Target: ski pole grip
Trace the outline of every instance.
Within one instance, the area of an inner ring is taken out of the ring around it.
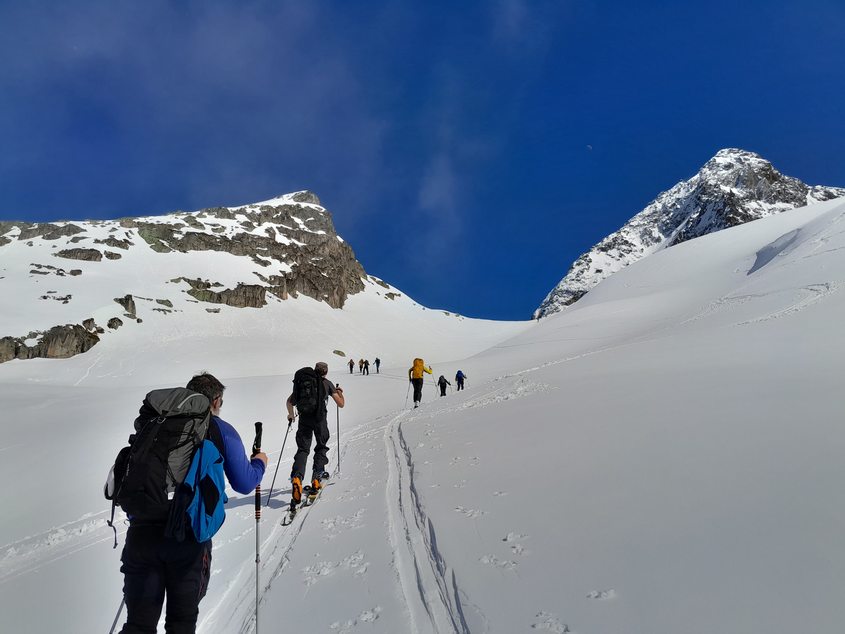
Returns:
[[[256,455],[261,449],[262,440],[263,424],[262,422],[255,422],[255,429],[256,433],[254,443],[252,449],[252,456]]]

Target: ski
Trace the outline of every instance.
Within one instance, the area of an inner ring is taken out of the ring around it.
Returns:
[[[298,512],[299,508],[297,507],[291,507],[287,512],[283,518],[281,522],[282,526],[286,526],[290,525],[296,516]]]
[[[332,483],[325,482],[322,487],[315,492],[310,485],[306,485],[303,489],[303,494],[305,495],[302,506],[307,507],[312,506],[319,499],[322,494],[324,489]]]
[[[303,487],[303,498],[298,506],[291,506],[282,520],[282,526],[287,526],[291,524],[301,509],[308,508],[317,502],[321,496],[325,488],[334,482],[324,482],[323,486],[314,493],[311,486],[307,485]]]

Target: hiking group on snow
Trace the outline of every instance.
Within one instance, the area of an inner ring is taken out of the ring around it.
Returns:
[[[226,481],[241,495],[256,491],[256,576],[259,565],[260,486],[268,464],[268,457],[261,449],[261,423],[256,423],[256,438],[248,457],[241,437],[232,425],[220,418],[225,386],[210,373],[204,372],[192,378],[184,388],[158,389],[146,394],[127,446],[118,453],[104,488],[105,497],[113,503],[109,524],[118,539],[113,517],[117,505],[126,513],[129,524],[121,559],[124,578],[123,599],[112,626],[114,632],[125,604],[127,615],[121,634],[155,633],[166,598],[165,631],[177,634],[195,632],[200,600],[205,596],[211,574],[212,538],[225,520]],[[346,405],[343,390],[327,378],[329,366],[323,361],[295,372],[292,391],[285,402],[289,430],[297,418],[296,449],[290,476],[291,500],[283,525],[291,523],[300,505],[314,504],[330,475],[327,471],[329,438],[328,401],[331,397],[337,408],[337,432],[339,437],[340,409]],[[433,369],[417,357],[408,371],[409,391],[413,388],[414,409],[420,406],[425,373],[432,375]],[[315,443],[310,484],[303,486],[312,439]],[[451,384],[442,374],[436,383],[443,397]],[[464,389],[465,374],[459,369],[455,375],[456,390]],[[359,374],[369,375],[369,360],[359,360]],[[381,361],[377,356],[374,363],[378,375]],[[350,358],[348,365],[351,374],[356,363]],[[256,586],[256,627],[257,631],[258,590]],[[274,476],[266,504],[272,495]]]

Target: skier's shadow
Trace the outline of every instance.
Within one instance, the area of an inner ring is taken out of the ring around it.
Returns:
[[[274,490],[271,496],[269,505],[267,505],[267,494],[262,491],[261,504],[263,508],[269,507],[273,509],[282,508],[287,508],[290,504],[286,501],[284,502],[276,498],[283,496],[289,496],[292,492],[292,488]],[[226,509],[234,509],[243,506],[254,506],[255,502],[254,492],[246,496],[235,498],[231,496],[226,504]]]

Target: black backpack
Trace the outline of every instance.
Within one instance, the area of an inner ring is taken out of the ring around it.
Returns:
[[[326,413],[326,397],[323,379],[313,368],[305,367],[295,373],[293,381],[293,403],[297,408],[300,414],[311,416],[319,416]]]
[[[218,447],[222,447],[222,439],[216,425],[212,427],[216,433],[210,434],[210,404],[207,396],[182,388],[153,390],[146,397],[134,424],[136,433],[129,436],[129,446],[123,448],[118,454],[104,490],[105,497],[112,501],[112,528],[115,505],[119,505],[133,521],[167,526],[166,532],[173,537],[184,538],[184,502],[173,504],[174,498],[181,499],[176,494],[183,482],[198,449],[208,437]]]

